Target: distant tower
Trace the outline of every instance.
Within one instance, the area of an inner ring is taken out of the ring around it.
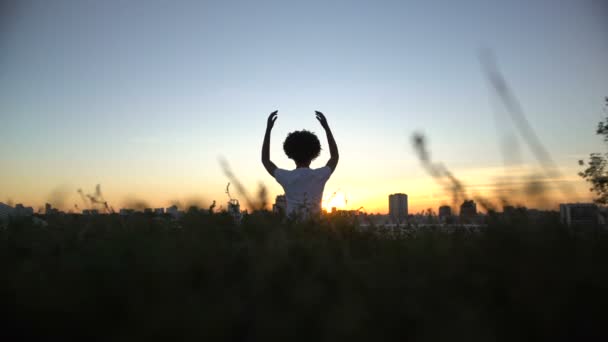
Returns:
[[[47,203],[45,205],[45,214],[48,215],[54,215],[59,214],[59,210],[55,208],[53,208],[51,204]]]
[[[176,205],[172,205],[171,207],[166,208],[165,212],[170,215],[174,218],[178,218],[180,215],[178,207]]]
[[[514,206],[506,205],[503,208],[503,214],[507,216],[513,216],[515,214],[516,210],[516,208]]]
[[[567,203],[563,204],[560,204],[560,219],[562,223],[568,226],[596,226],[599,222],[599,210],[597,205],[592,203]]]
[[[389,195],[389,215],[393,222],[398,223],[404,223],[408,215],[408,198],[407,194],[399,193]]]
[[[441,222],[445,222],[450,218],[452,214],[451,211],[451,207],[446,205],[445,205],[439,207],[439,211],[438,213],[439,219]]]
[[[475,217],[476,215],[477,217],[476,203],[472,200],[465,200],[460,207],[460,216],[463,221],[469,221]]]

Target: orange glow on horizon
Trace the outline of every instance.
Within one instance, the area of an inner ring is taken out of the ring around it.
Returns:
[[[130,178],[116,180],[113,175],[91,182],[84,178],[67,181],[48,180],[36,181],[24,178],[1,185],[0,202],[32,206],[36,210],[46,203],[65,211],[86,208],[76,190],[82,188],[85,194],[94,193],[96,184],[100,182],[105,200],[116,210],[135,206],[168,207],[176,202],[183,209],[193,205],[208,208],[215,199],[217,211],[225,207],[229,197],[224,193],[226,184],[220,175],[212,177],[213,181],[198,176],[173,178],[161,177]],[[414,214],[429,208],[436,212],[441,205],[453,205],[451,194],[439,185],[433,178],[421,173],[404,176],[392,175],[372,178],[359,176],[353,168],[334,175],[326,185],[321,208],[330,211],[334,207],[339,210],[356,210],[362,207],[361,212],[388,214],[388,196],[399,191],[408,194],[409,213]],[[530,166],[509,167],[496,166],[491,167],[460,169],[454,171],[466,189],[466,196],[470,198],[481,196],[491,202],[498,210],[502,210],[501,196],[507,197],[510,204],[542,209],[558,209],[557,203],[570,202],[590,202],[593,196],[585,182],[577,175],[575,167],[563,170],[566,176],[559,180],[545,180],[542,196],[531,196],[526,193],[526,185],[534,168]],[[263,178],[268,191],[269,204],[274,203],[275,196],[283,193],[281,186],[272,179]],[[255,193],[257,176],[251,176],[242,180],[250,195]],[[556,188],[559,182],[571,184],[576,192],[566,197]],[[245,195],[235,191],[232,196],[240,200],[241,209],[249,209]]]
[[[322,201],[322,208],[326,210],[327,211],[331,211],[333,207],[339,210],[343,210],[347,209],[347,201],[345,196],[342,192],[338,191],[330,194]]]

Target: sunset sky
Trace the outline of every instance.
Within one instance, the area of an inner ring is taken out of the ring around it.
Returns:
[[[443,162],[472,192],[495,198],[497,182],[519,185],[540,169],[480,68],[479,53],[484,47],[493,50],[501,70],[520,101],[531,124],[561,170],[564,178],[547,181],[550,207],[561,201],[589,201],[588,187],[578,175],[578,160],[607,148],[593,130],[605,115],[603,98],[608,95],[608,5],[603,0],[541,1],[459,1],[369,1],[53,1],[8,1],[0,13],[0,201],[42,206],[47,200],[67,210],[80,203],[76,189],[91,193],[99,183],[106,198],[116,208],[140,199],[156,207],[199,202],[207,205],[214,199],[225,205],[227,180],[217,160],[224,157],[252,194],[263,181],[272,197],[283,192],[259,161],[267,114],[278,108],[279,116],[272,135],[271,158],[280,168],[295,167],[282,151],[282,142],[288,132],[305,128],[318,133],[323,151],[312,167],[324,166],[329,157],[326,139],[313,111],[325,112],[340,150],[340,163],[325,188],[326,199],[335,191],[344,208],[364,208],[369,212],[387,212],[389,193],[408,193],[411,213],[450,202],[450,198],[421,167],[411,143],[412,133],[424,132],[434,160]],[[555,184],[570,184],[576,191],[565,200],[551,190]],[[535,206],[534,199],[517,199],[518,203]]]

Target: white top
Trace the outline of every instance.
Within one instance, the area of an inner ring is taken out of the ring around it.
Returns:
[[[274,176],[277,181],[284,189],[287,205],[287,215],[296,215],[300,217],[311,215],[318,215],[321,211],[321,204],[324,187],[332,172],[330,167],[326,166],[318,169],[304,168],[297,168],[293,170],[286,170],[278,168],[274,171]]]

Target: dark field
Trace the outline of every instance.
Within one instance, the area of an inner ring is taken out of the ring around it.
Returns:
[[[28,220],[11,222],[0,233],[0,249],[2,334],[6,341],[28,340],[137,341],[141,340],[322,341],[368,341],[401,340],[440,341],[605,340],[608,314],[608,233],[599,230],[570,230],[551,220],[531,225],[524,220],[507,225],[492,223],[480,233],[455,232],[450,234],[432,229],[406,236],[395,236],[379,230],[359,231],[343,217],[319,223],[285,223],[266,212],[246,216],[239,227],[225,214],[189,213],[178,221],[141,215],[123,218],[116,215],[47,217],[48,227],[35,226]]]

